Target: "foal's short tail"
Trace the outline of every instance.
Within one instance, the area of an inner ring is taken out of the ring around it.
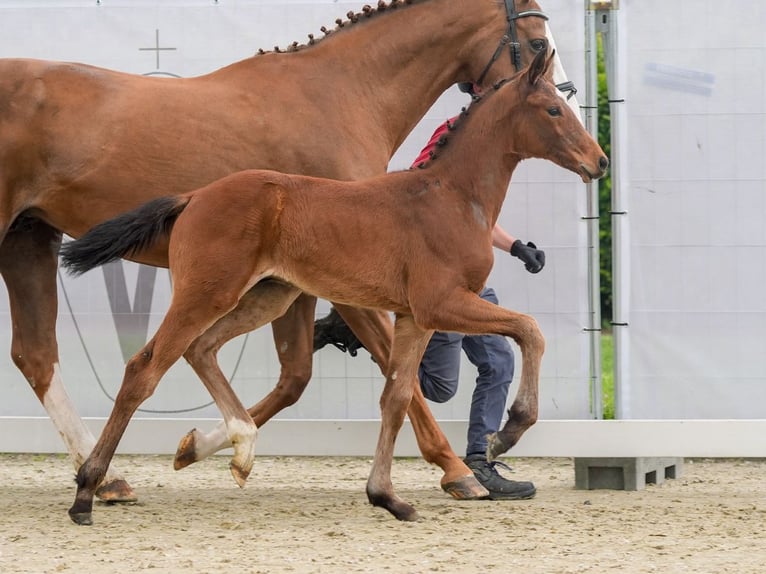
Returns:
[[[190,200],[190,196],[169,196],[152,200],[134,210],[121,214],[94,227],[77,240],[66,243],[61,247],[62,265],[73,275],[79,275],[96,267],[124,257],[133,255],[152,245],[160,238],[167,236],[172,228],[177,217],[184,209]]]

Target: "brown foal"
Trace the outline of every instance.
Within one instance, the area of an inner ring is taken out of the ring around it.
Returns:
[[[545,76],[552,57],[539,53],[528,70],[501,84],[466,110],[436,156],[422,169],[393,173],[354,183],[260,170],[240,171],[190,193],[158,199],[98,226],[62,248],[64,266],[76,274],[120,257],[136,256],[158,244],[167,245],[174,288],[171,305],[154,338],[129,361],[112,413],[96,446],[77,474],[77,494],[69,515],[78,524],[91,524],[93,495],[133,413],[152,394],[163,375],[201,334],[232,310],[257,283],[268,280],[297,286],[301,291],[351,306],[393,311],[396,317],[393,342],[381,399],[382,425],[366,493],[371,503],[386,508],[400,520],[415,520],[418,512],[394,493],[390,475],[395,440],[418,384],[416,369],[433,330],[498,334],[512,337],[522,350],[523,362],[520,385],[506,425],[490,439],[489,453],[495,455],[511,447],[537,418],[539,370],[544,347],[543,337],[534,318],[490,304],[478,297],[493,264],[491,234],[516,165],[526,157],[546,158],[580,175],[587,182],[604,174],[609,160]],[[229,388],[220,403],[235,450],[230,469],[240,484],[252,468],[256,428],[249,417],[240,415],[239,402]],[[269,304],[279,312],[289,306],[299,291],[293,288]]]

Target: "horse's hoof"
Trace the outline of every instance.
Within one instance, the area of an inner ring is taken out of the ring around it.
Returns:
[[[70,509],[69,514],[71,519],[75,524],[83,526],[89,526],[93,524],[92,518],[92,514],[89,512],[74,512]]]
[[[230,470],[233,477],[236,482],[240,488],[243,488],[250,473],[250,469],[246,470],[232,462],[230,465]]]
[[[196,462],[196,455],[194,434],[197,429],[192,429],[180,440],[175,456],[173,466],[175,470],[179,470],[188,466]]]
[[[400,515],[395,515],[398,520],[406,522],[416,522],[421,520],[421,518],[417,511],[411,506],[410,510]]]
[[[500,437],[498,433],[493,433],[487,436],[488,442],[486,452],[487,460],[491,461],[495,459],[499,456],[507,452],[514,444],[508,444]]]
[[[405,502],[400,500],[386,507],[394,516],[398,520],[405,522],[414,522],[419,521],[421,517],[413,506]]]
[[[108,503],[132,503],[137,501],[137,495],[126,481],[122,479],[117,479],[107,483],[103,483],[96,491],[96,496],[102,501]]]
[[[458,500],[475,500],[487,498],[490,493],[476,478],[473,474],[471,474],[453,481],[441,483],[442,489],[454,498]]]
[[[420,520],[420,516],[412,505],[405,502],[397,496],[388,494],[373,494],[368,489],[367,493],[369,502],[374,506],[384,508],[390,512],[395,518],[401,521],[414,522]]]

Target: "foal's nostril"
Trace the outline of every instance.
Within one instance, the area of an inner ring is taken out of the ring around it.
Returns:
[[[599,160],[599,168],[603,171],[604,171],[608,168],[609,162],[608,158],[606,156],[602,156]]]

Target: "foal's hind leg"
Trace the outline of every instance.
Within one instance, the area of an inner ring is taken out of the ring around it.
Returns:
[[[64,441],[76,471],[91,451],[96,440],[77,414],[73,404],[64,388],[60,372],[56,337],[57,297],[56,275],[58,263],[57,253],[62,234],[39,220],[27,219],[15,230],[6,235],[0,247],[0,269],[8,289],[13,332],[11,356],[14,362],[30,384]],[[95,495],[106,502],[129,502],[137,500],[134,491],[111,465]]]
[[[442,489],[457,499],[477,499],[485,497],[490,493],[478,481],[473,473],[453,451],[446,437],[441,430],[426,402],[419,384],[414,388],[412,401],[407,409],[419,447],[425,460],[440,467],[444,472],[441,482]],[[335,309],[373,356],[385,375],[389,360],[393,331],[393,327],[388,312],[356,308],[338,304],[334,304]]]
[[[224,290],[226,281],[211,279],[210,284],[220,289],[214,294],[198,287],[205,284],[197,277],[189,276],[186,282],[176,281],[171,305],[155,336],[127,364],[124,377],[109,418],[91,454],[80,468],[77,477],[77,493],[69,514],[73,521],[79,524],[91,524],[93,494],[115,452],[121,438],[132,416],[141,403],[152,395],[162,376],[182,355],[193,341],[214,324],[218,319],[237,305],[236,288]],[[232,428],[232,440],[235,451],[230,466],[234,479],[242,486],[253,465],[256,428],[244,407],[239,402],[227,383],[220,387],[214,379],[209,391]],[[199,273],[209,270],[210,266],[200,266]]]
[[[214,378],[223,384],[227,381],[216,360],[216,355],[223,344],[235,337],[255,329],[278,318],[286,312],[291,313],[296,306],[291,304],[300,293],[297,288],[281,282],[268,280],[257,284],[241,299],[235,309],[220,319],[191,345],[184,355],[205,384]],[[212,431],[205,434],[193,428],[180,442],[174,461],[174,468],[178,470],[230,446],[231,440],[227,433],[226,423],[222,422]],[[284,389],[284,370],[278,385],[266,398],[248,411],[256,425],[260,427],[275,413],[296,400],[300,393],[290,402],[291,391]],[[280,359],[287,349],[277,344]],[[310,369],[304,380],[308,381]]]

